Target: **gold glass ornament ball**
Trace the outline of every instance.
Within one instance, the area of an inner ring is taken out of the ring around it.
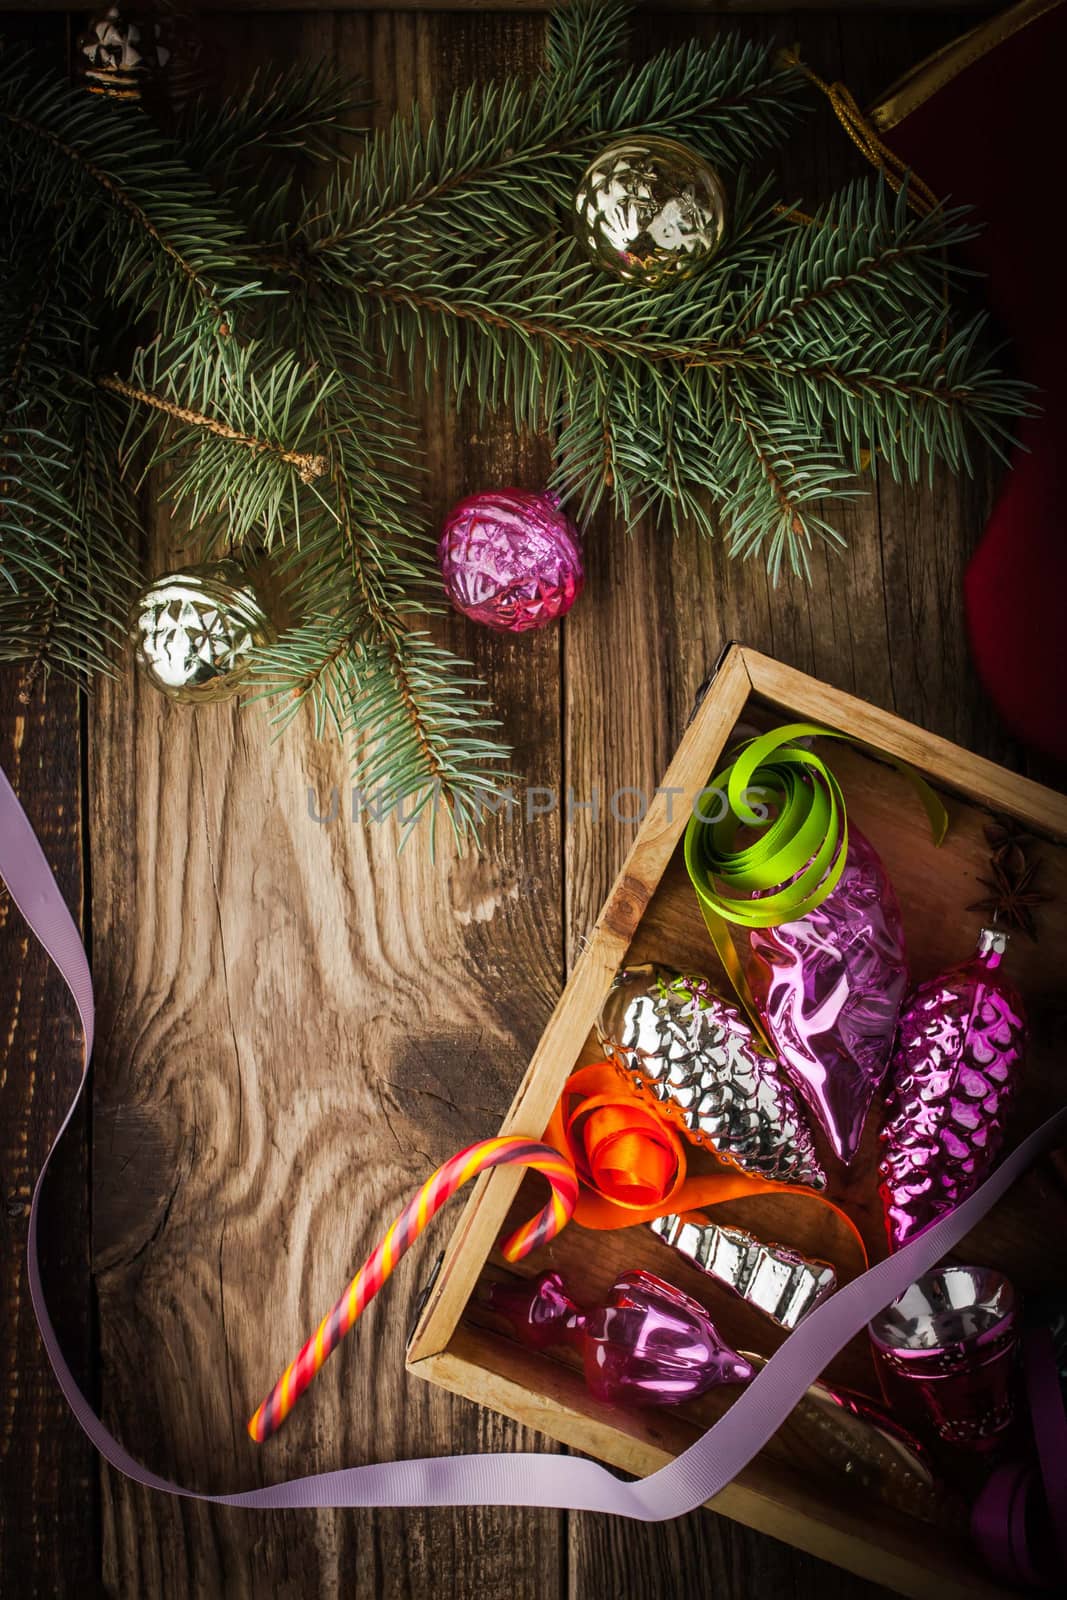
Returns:
[[[726,195],[721,181],[711,165],[681,143],[663,138],[651,137],[621,140],[602,151],[587,168],[577,188],[574,203],[576,237],[595,265],[621,278],[651,286],[693,273],[716,255],[725,231]]]
[[[254,649],[274,641],[275,631],[255,587],[246,571],[235,561],[223,560],[169,572],[150,581],[139,593],[131,612],[131,628],[137,665],[153,685],[170,698],[191,704],[227,699],[237,692],[247,675]]]

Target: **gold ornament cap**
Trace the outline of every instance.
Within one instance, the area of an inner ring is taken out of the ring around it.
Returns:
[[[658,137],[628,138],[606,147],[590,164],[579,183],[574,198],[575,236],[594,265],[623,279],[651,287],[693,274],[713,258],[722,243],[726,224],[726,191],[716,171],[700,156],[680,142]]]
[[[251,577],[237,561],[226,559],[172,571],[151,580],[140,592],[131,610],[131,632],[137,665],[152,684],[170,698],[189,704],[225,700],[237,693],[248,674],[254,652],[277,636]]]

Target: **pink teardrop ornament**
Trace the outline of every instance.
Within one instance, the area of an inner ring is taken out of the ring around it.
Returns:
[[[859,830],[850,824],[845,864],[840,880],[823,903],[797,921],[750,930],[750,981],[769,1039],[791,1081],[842,1162],[850,1162],[858,1148],[871,1103],[886,1073],[908,975],[903,929],[897,899],[876,850]]]

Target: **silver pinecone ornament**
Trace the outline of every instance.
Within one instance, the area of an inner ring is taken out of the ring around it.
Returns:
[[[604,1050],[631,1076],[635,1086],[677,1106],[689,1136],[741,1170],[769,1180],[822,1189],[827,1179],[792,1090],[779,1074],[777,1064],[758,1051],[751,1029],[736,1007],[723,1000],[703,976],[680,973],[655,963],[620,970],[603,1006],[597,1027]]]

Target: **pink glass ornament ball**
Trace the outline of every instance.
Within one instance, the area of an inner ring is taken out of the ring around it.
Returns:
[[[584,574],[577,532],[553,495],[513,489],[477,493],[458,504],[447,516],[436,554],[451,604],[467,617],[500,631],[521,632],[541,628],[567,613],[582,590]]]

